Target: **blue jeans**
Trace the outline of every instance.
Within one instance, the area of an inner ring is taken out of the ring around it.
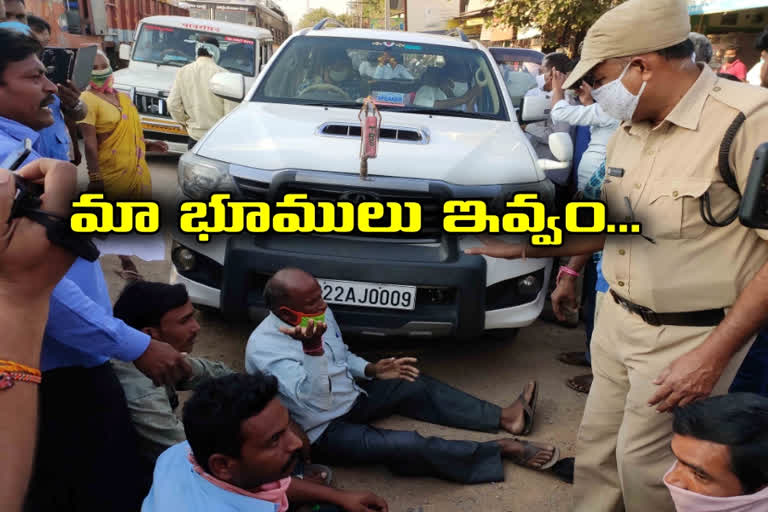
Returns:
[[[768,326],[758,333],[757,337],[740,368],[728,392],[749,392],[759,394],[768,398]]]
[[[361,384],[368,394],[360,396],[357,402],[347,414],[331,422],[319,439],[313,444],[312,457],[320,462],[338,465],[384,464],[397,474],[407,476],[431,476],[466,484],[504,481],[504,468],[499,444],[495,441],[481,442],[443,439],[436,437],[424,437],[414,431],[394,431],[370,426],[369,422],[396,414],[431,423],[483,432],[494,433],[499,430],[501,410],[498,406],[481,400],[430,377],[422,375],[413,383],[398,379],[368,381]]]

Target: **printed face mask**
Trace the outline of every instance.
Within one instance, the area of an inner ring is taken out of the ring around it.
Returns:
[[[608,115],[620,121],[630,121],[633,116],[641,97],[648,83],[644,81],[638,94],[634,95],[627,89],[621,81],[631,66],[631,61],[623,70],[619,78],[592,91],[592,95],[594,99]]]
[[[96,70],[92,71],[91,82],[98,87],[103,87],[111,77],[113,73],[111,66],[107,68],[102,70]]]
[[[321,312],[309,313],[299,312],[291,309],[285,306],[281,306],[280,311],[287,314],[292,317],[293,321],[288,323],[294,326],[307,327],[309,323],[309,320],[313,320],[315,324],[321,322],[325,323],[325,306]]]

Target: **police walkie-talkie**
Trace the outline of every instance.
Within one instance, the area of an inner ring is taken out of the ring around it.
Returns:
[[[22,145],[13,152],[0,164],[0,168],[4,168],[12,171],[15,181],[16,191],[8,223],[16,218],[25,217],[44,226],[46,230],[46,235],[51,243],[68,250],[74,254],[89,261],[96,261],[100,255],[99,251],[92,241],[90,236],[72,231],[70,227],[69,219],[38,209],[42,204],[41,196],[44,191],[44,187],[26,180],[15,172],[28,158],[32,150],[31,140],[26,139]]]
[[[744,194],[739,209],[739,219],[743,225],[751,228],[762,229],[768,229],[768,143],[762,143],[755,152]]]

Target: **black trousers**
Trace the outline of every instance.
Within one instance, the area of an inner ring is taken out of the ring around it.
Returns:
[[[39,430],[35,464],[25,507],[26,512],[48,511],[65,512],[84,511],[137,512],[149,489],[141,471],[136,434],[129,415],[123,390],[110,364],[106,364],[93,368],[71,367],[44,372],[40,392]]]
[[[500,448],[497,442],[452,441],[434,437],[424,437],[414,431],[397,431],[375,428],[369,422],[396,414],[428,422],[457,428],[494,433],[499,429],[501,410],[498,406],[481,400],[430,377],[421,375],[413,384],[404,380],[374,380],[360,384],[369,395],[361,395],[349,413],[333,421],[313,446],[313,458],[331,465],[383,464],[396,474],[412,476],[433,476],[456,482],[468,484],[504,481],[504,474]]]

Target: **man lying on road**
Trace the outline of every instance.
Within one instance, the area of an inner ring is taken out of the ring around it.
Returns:
[[[510,439],[487,442],[451,441],[434,437],[426,438],[413,431],[394,431],[375,428],[368,423],[395,414],[447,426],[496,433],[500,428],[514,435],[527,435],[532,430],[537,393],[536,382],[527,383],[518,400],[505,409],[476,398],[429,377],[420,375],[413,358],[387,359],[371,363],[349,352],[332,313],[323,299],[320,286],[313,276],[301,270],[290,268],[277,272],[266,285],[265,294],[270,314],[252,333],[246,348],[246,369],[248,373],[265,372],[277,377],[282,400],[313,443],[312,452],[315,459],[341,464],[385,464],[396,473],[415,476],[434,476],[462,483],[498,482],[504,480],[503,458],[529,468],[543,470],[554,466],[559,456],[558,448]]]
[[[188,441],[175,445],[158,457],[153,486],[142,507],[142,512],[168,511],[203,512],[213,511],[286,512],[290,503],[327,503],[349,512],[388,512],[386,501],[371,493],[343,491],[289,476],[300,459],[302,440],[292,431],[289,413],[277,398],[277,381],[271,376],[234,374],[208,380],[200,385],[184,407],[183,422]]]

